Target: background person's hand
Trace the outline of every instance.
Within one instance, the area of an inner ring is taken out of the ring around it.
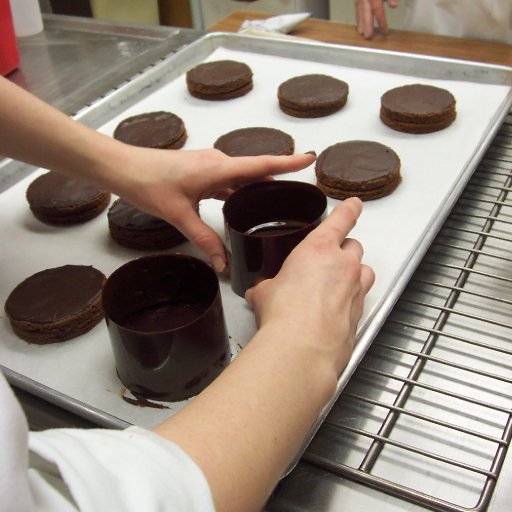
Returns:
[[[292,252],[275,278],[263,281],[247,292],[246,298],[253,308],[260,328],[273,323],[281,323],[281,328],[290,333],[296,332],[296,338],[316,345],[318,350],[330,353],[336,364],[336,370],[339,374],[347,363],[352,351],[357,325],[362,315],[364,298],[374,282],[374,274],[371,268],[361,263],[363,252],[361,243],[346,236],[354,226],[362,210],[361,200],[351,198],[337,206],[323,223],[306,237]]]
[[[358,33],[367,39],[371,39],[374,34],[374,27],[376,23],[380,30],[385,35],[388,31],[388,27],[384,5],[385,0],[354,0],[356,18]],[[398,5],[398,0],[387,0],[388,7],[394,8]]]

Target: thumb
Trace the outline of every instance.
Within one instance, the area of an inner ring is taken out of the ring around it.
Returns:
[[[222,239],[212,228],[202,221],[197,213],[194,209],[190,208],[190,211],[183,215],[181,215],[179,220],[174,222],[174,226],[182,232],[184,236],[208,258],[216,272],[220,273],[225,270],[227,263],[226,253]]]
[[[254,292],[254,287],[250,287],[252,288],[247,289],[245,293],[245,299],[251,308],[252,306],[253,308]]]

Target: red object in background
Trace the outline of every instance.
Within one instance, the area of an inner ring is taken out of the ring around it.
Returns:
[[[0,0],[0,75],[5,75],[11,72],[17,68],[19,64],[19,55],[14,28],[9,0]]]

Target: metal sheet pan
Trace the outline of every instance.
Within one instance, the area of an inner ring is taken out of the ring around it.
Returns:
[[[106,133],[111,133],[118,121],[135,113],[158,109],[173,111],[183,117],[190,135],[184,150],[210,146],[220,134],[238,127],[264,125],[280,128],[295,137],[297,153],[315,149],[318,153],[332,143],[352,139],[376,140],[392,147],[402,159],[403,183],[391,196],[368,203],[354,234],[365,245],[365,260],[376,269],[377,281],[368,298],[355,349],[349,364],[339,379],[336,396],[341,392],[374,338],[498,129],[512,102],[512,70],[504,67],[294,40],[269,39],[231,34],[210,34],[155,65],[77,115],[77,119]],[[0,360],[10,380],[21,387],[103,425],[121,427],[133,423],[151,428],[187,403],[171,404],[168,410],[134,407],[121,399],[122,388],[115,375],[106,328],[103,323],[84,336],[63,344],[41,347],[26,345],[15,337],[5,317],[0,329]],[[117,247],[108,237],[105,214],[83,226],[64,230],[45,227],[32,218],[24,198],[29,176],[0,195],[6,215],[0,234],[3,240],[17,240],[16,245],[6,243],[2,256],[3,269],[10,268],[2,277],[2,301],[17,283],[35,271],[68,263],[93,264],[108,274],[124,262],[142,254]],[[394,132],[380,123],[378,113],[381,93],[393,86],[420,81],[448,88],[457,98],[458,119],[450,128],[434,134],[416,136]],[[284,79],[308,72],[323,72],[344,79],[350,86],[349,102],[343,110],[327,118],[300,120],[286,116],[277,107],[276,88]],[[233,57],[247,62],[254,71],[255,88],[247,96],[221,104],[201,101],[187,95],[184,72],[201,61]],[[221,290],[234,356],[247,342],[256,328],[252,314],[243,301],[231,292],[228,279],[221,278]],[[210,199],[201,204],[201,216],[222,234],[221,204]],[[284,178],[314,182],[314,171],[312,167]],[[330,408],[328,404],[305,442],[310,439]],[[197,254],[187,243],[178,251]],[[11,163],[5,171],[17,172],[17,164]],[[337,202],[329,200],[329,209]]]

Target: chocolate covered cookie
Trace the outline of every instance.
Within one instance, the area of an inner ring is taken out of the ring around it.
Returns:
[[[380,118],[384,124],[393,129],[398,131],[415,134],[429,133],[441,130],[452,124],[456,117],[456,100],[450,92],[441,88],[420,84],[411,84],[391,89],[382,95],[381,100]]]
[[[186,74],[186,79],[187,87],[191,95],[198,98],[206,100],[226,100],[239,97],[245,95],[252,89],[253,85],[252,77],[253,75],[251,68],[245,63],[229,60],[219,60],[200,64],[189,70]]]
[[[398,155],[390,148],[382,144],[371,141],[357,140],[337,143],[324,150],[317,159],[315,170],[317,178],[317,185],[326,195],[338,199],[344,199],[355,196],[363,200],[373,200],[387,195],[395,190],[401,181],[400,168],[401,164]]]
[[[291,155],[294,151],[294,139],[288,134],[278,129],[263,127],[251,127],[234,130],[219,137],[213,146],[228,155],[233,157],[240,156],[277,155]]]
[[[135,146],[162,149],[179,149],[185,144],[187,137],[187,133],[184,122],[180,117],[173,113],[162,111],[143,113],[125,119],[118,124],[113,133],[114,138],[128,144]]]
[[[52,171],[37,177],[29,186],[26,192],[26,197],[32,212],[36,218],[48,224],[61,225],[69,225],[83,223],[99,215],[110,203],[110,193],[97,188],[76,178]]]
[[[17,336],[31,343],[45,344],[65,341],[88,331],[103,319],[101,297],[102,289],[106,279],[103,273],[91,266],[75,265],[66,265],[60,267],[44,270],[29,277],[22,282],[10,293],[5,304],[5,311],[13,330]]]
[[[109,231],[112,238],[121,245],[130,248],[142,250],[159,250],[174,247],[186,241],[186,239],[178,229],[165,221],[142,211],[122,199],[117,199],[110,208],[108,214],[108,221]]]
[[[284,82],[279,86],[277,94],[279,105],[282,111],[291,116],[302,118],[316,118],[330,115],[338,111],[346,104],[348,96],[349,88],[347,83],[343,81],[330,76],[318,74],[312,74],[294,77]]]

